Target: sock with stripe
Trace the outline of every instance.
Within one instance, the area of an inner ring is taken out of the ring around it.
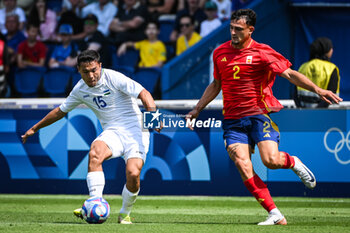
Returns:
[[[269,212],[273,209],[277,208],[276,207],[268,189],[266,185],[260,178],[258,175],[255,175],[251,178],[247,179],[244,183],[247,188],[256,199],[262,206],[265,209]]]
[[[289,169],[294,167],[295,163],[295,162],[294,158],[287,153],[285,152],[279,152],[285,156],[285,160],[284,164],[282,168],[285,169]]]

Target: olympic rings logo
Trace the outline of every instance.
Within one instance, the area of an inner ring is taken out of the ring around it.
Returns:
[[[339,128],[334,127],[329,129],[328,129],[324,136],[324,145],[328,152],[332,153],[334,154],[337,161],[341,164],[346,165],[350,163],[350,159],[346,161],[343,160],[339,158],[338,154],[343,148],[345,144],[347,148],[350,152],[350,131],[347,133],[346,138],[344,134]],[[334,131],[337,132],[340,134],[341,138],[341,140],[337,142],[334,148],[335,149],[330,148],[327,143],[327,138],[330,133]]]

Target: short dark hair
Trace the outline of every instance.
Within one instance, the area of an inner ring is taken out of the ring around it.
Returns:
[[[34,23],[28,23],[27,27],[26,25],[26,30],[30,30],[32,28],[40,29],[40,26]]]
[[[150,24],[154,24],[158,30],[160,27],[160,23],[158,21],[154,20],[150,20],[149,22],[148,20],[146,27]]]
[[[189,18],[192,25],[194,25],[195,22],[193,17],[191,15],[187,14],[184,14],[180,16],[179,21],[180,22],[182,18]]]
[[[93,62],[95,61],[99,63],[100,63],[100,55],[97,51],[93,50],[85,50],[79,54],[77,58],[77,62],[79,67],[81,63],[89,62]]]
[[[244,19],[246,20],[246,24],[250,26],[255,26],[257,16],[255,12],[253,10],[249,9],[241,9],[234,11],[231,15],[231,21],[235,21],[240,19]]]

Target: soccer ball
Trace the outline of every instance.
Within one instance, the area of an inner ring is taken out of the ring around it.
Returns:
[[[89,223],[96,224],[100,224],[106,221],[108,218],[110,214],[110,207],[107,201],[101,197],[91,197],[85,201],[82,207],[82,215],[84,220]]]

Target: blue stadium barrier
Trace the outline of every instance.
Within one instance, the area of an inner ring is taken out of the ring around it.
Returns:
[[[23,145],[20,140],[22,134],[30,127],[48,113],[49,109],[59,105],[63,99],[34,100],[2,100],[0,107],[0,181],[1,193],[64,193],[87,194],[86,179],[89,147],[91,143],[102,130],[98,120],[90,109],[82,108],[75,109],[64,118],[54,124],[42,129]],[[161,133],[151,132],[150,147],[146,162],[141,174],[142,194],[159,195],[250,195],[242,183],[240,176],[225,150],[221,127],[197,128],[193,131],[183,127],[169,128],[169,119],[180,122],[195,102],[174,101],[168,103],[158,102],[164,121],[164,127]],[[308,190],[293,172],[285,169],[269,170],[262,164],[257,148],[252,157],[256,173],[268,184],[272,195],[290,196],[329,197],[350,197],[350,175],[349,171],[350,161],[350,109],[285,109],[278,113],[271,114],[272,119],[278,124],[281,134],[280,150],[296,155],[314,172],[318,183],[314,190]],[[125,181],[124,160],[120,158],[106,161],[104,165],[106,179],[105,194],[120,194]],[[220,103],[203,111],[198,119],[204,122],[209,119],[222,120],[221,107]],[[18,106],[19,101],[24,102]]]

